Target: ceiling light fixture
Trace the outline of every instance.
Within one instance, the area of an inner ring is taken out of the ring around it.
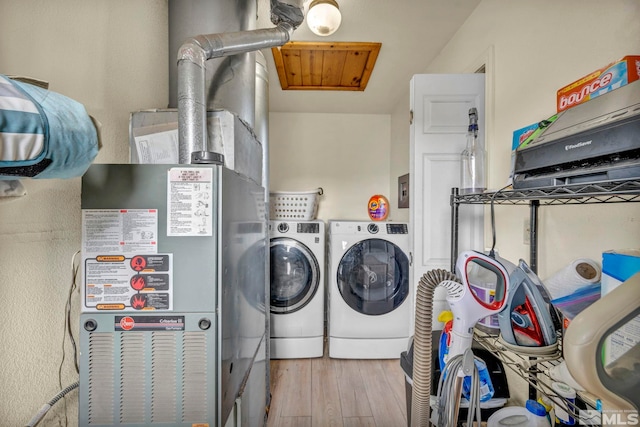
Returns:
[[[320,36],[328,36],[334,33],[339,27],[341,23],[341,15],[338,4],[335,0],[313,0],[310,5],[306,16],[307,24],[313,33]]]

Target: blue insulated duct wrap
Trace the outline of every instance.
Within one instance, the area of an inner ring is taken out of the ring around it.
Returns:
[[[14,179],[22,177],[37,178],[69,178],[81,176],[93,161],[99,151],[98,133],[95,125],[82,104],[67,97],[31,84],[23,83],[0,74],[0,179]]]

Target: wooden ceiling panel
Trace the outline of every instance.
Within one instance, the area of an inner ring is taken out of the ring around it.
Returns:
[[[302,75],[302,85],[309,86],[316,86],[322,84],[322,70],[323,56],[320,52],[308,50],[300,50],[301,60],[301,66],[304,71]]]
[[[290,81],[292,85],[302,85],[302,73],[301,56],[299,50],[292,50],[284,53],[283,58],[283,63],[285,64],[286,74],[286,78],[289,83]]]
[[[380,48],[382,43],[342,42],[329,42],[325,43],[313,42],[290,42],[282,46],[271,48],[282,89],[287,90],[341,90],[364,91],[374,67]]]
[[[343,71],[341,85],[344,86],[360,86],[369,55],[369,51],[349,51],[347,54]]]
[[[341,87],[342,73],[346,57],[346,51],[332,51],[324,51],[322,73],[322,86],[329,87]]]

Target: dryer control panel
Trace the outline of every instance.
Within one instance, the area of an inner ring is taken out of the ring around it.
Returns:
[[[387,232],[387,234],[408,234],[408,228],[407,224],[386,224]]]

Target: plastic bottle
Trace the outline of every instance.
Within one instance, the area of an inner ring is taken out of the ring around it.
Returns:
[[[494,394],[494,389],[488,369],[484,361],[476,357],[474,361],[478,371],[480,383],[480,401],[483,402],[490,400]],[[468,399],[470,398],[471,384],[471,376],[465,376],[463,383],[463,396]]]
[[[555,422],[555,413],[553,407],[553,402],[549,397],[543,395],[543,396],[539,397],[537,401],[545,408],[546,412],[547,412],[546,417],[550,424],[553,426]]]
[[[465,194],[480,193],[486,190],[485,151],[478,139],[477,111],[475,107],[469,110],[469,124],[467,136],[467,144],[465,149],[461,154],[461,180],[459,194]]]
[[[546,417],[547,412],[544,406],[540,403],[533,400],[527,400],[525,407],[530,412],[529,426],[534,427],[551,427],[550,420]]]
[[[556,419],[556,425],[575,425],[576,421],[573,415],[573,409],[575,406],[576,392],[573,388],[562,382],[551,382],[552,390],[559,396],[565,400],[565,405],[561,406],[557,405],[554,407]]]
[[[453,315],[451,311],[442,311],[438,316],[438,321],[443,322],[444,326],[441,332],[439,343],[439,365],[441,372],[444,372],[445,365],[448,358],[448,353],[451,342],[451,338],[450,334],[452,327]]]

